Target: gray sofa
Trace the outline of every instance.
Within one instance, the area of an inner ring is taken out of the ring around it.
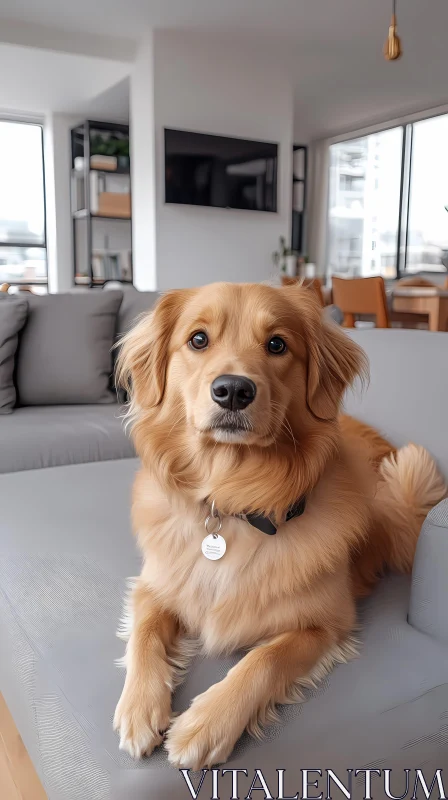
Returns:
[[[26,312],[18,336],[14,375],[17,403],[10,413],[0,413],[0,474],[33,469],[133,457],[135,452],[123,429],[120,409],[112,383],[113,358],[112,347],[115,340],[129,329],[138,315],[152,307],[158,295],[151,292],[139,292],[131,287],[121,291],[73,293],[43,297],[25,295],[22,299],[0,296],[0,366],[2,361],[1,316],[6,307],[25,306]]]
[[[112,717],[125,675],[113,664],[123,653],[123,644],[114,636],[127,578],[139,572],[139,560],[130,531],[129,498],[138,460],[123,457],[125,444],[101,452],[108,460],[84,455],[79,460],[92,462],[72,464],[77,437],[66,439],[66,465],[0,475],[1,514],[0,519],[1,576],[0,581],[0,686],[50,800],[185,800],[193,795],[180,772],[168,766],[163,749],[137,764],[118,749],[118,740],[112,730]],[[308,703],[281,708],[279,723],[268,729],[262,742],[243,736],[225,768],[247,770],[239,775],[239,798],[247,797],[255,769],[262,769],[272,797],[302,795],[302,769],[333,770],[345,785],[348,781],[347,769],[393,769],[392,794],[403,795],[406,769],[411,769],[409,798],[413,791],[416,769],[422,769],[429,786],[437,769],[448,768],[448,591],[445,584],[448,565],[448,509],[444,502],[430,513],[421,536],[413,577],[390,576],[383,580],[371,597],[360,606],[360,657],[335,669],[320,686],[308,692]],[[357,390],[346,397],[346,410],[377,426],[398,445],[414,440],[428,447],[448,476],[448,437],[445,408],[448,391],[448,334],[394,330],[364,330],[350,334],[366,349],[371,363],[371,383],[363,394]],[[175,709],[184,710],[194,696],[222,677],[236,659],[203,659],[198,656],[175,698]],[[232,798],[230,774],[219,776],[219,798]],[[385,797],[383,776],[372,776],[373,797]],[[365,797],[363,777],[353,778],[352,797]],[[213,798],[210,771],[197,797]],[[308,796],[328,795],[323,778]],[[284,795],[278,794],[278,771],[285,769]],[[331,797],[344,797],[333,783]],[[96,424],[90,410],[85,426]],[[254,789],[250,797],[270,796]],[[109,405],[101,423],[106,431]],[[191,775],[194,788],[202,776]],[[72,420],[82,417],[76,408]]]

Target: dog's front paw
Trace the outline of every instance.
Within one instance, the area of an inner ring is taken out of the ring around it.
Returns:
[[[174,720],[168,732],[165,745],[170,763],[179,768],[189,768],[195,771],[227,761],[242,730],[238,729],[221,697],[221,693],[214,685],[206,692],[195,699],[188,710]]]
[[[171,711],[171,697],[168,689],[155,700],[154,693],[149,690],[144,692],[125,686],[115,712],[113,725],[114,729],[120,733],[120,749],[125,751],[132,757],[138,759],[145,755],[150,755],[155,747],[159,746],[163,740],[165,732],[169,726]]]

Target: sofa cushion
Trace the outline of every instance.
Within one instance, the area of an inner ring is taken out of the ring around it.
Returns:
[[[370,365],[370,382],[367,390],[361,391],[359,386],[347,393],[344,404],[346,412],[377,428],[398,447],[413,441],[426,447],[437,461],[445,477],[448,478],[448,427],[445,423],[448,392],[448,334],[444,332],[432,332],[419,330],[381,329],[352,329],[348,334],[366,351]]]
[[[18,342],[18,334],[25,324],[28,308],[27,300],[13,298],[4,293],[0,293],[1,300],[0,305],[0,414],[10,414],[16,402],[16,392],[13,380],[15,358]]]
[[[1,640],[0,687],[43,783],[49,800],[187,800],[191,795],[179,770],[167,766],[165,750],[159,748],[149,758],[137,763],[118,749],[119,740],[112,730],[113,715],[125,675],[113,662],[124,653],[124,643],[114,637],[128,575],[138,575],[140,566],[129,523],[129,498],[138,461],[131,459],[0,476],[0,496],[5,497],[0,518],[0,633]],[[414,629],[407,621],[410,578],[393,576],[382,581],[372,596],[361,605],[360,657],[338,667],[315,689],[310,687],[305,704],[281,707],[279,723],[267,729],[265,738],[258,742],[244,735],[224,768],[247,769],[250,777],[240,776],[238,797],[246,797],[256,768],[262,768],[273,797],[279,797],[277,768],[286,769],[284,797],[292,797],[302,785],[300,768],[332,768],[346,785],[348,768],[381,767],[399,771],[392,793],[401,795],[405,769],[423,767],[430,786],[435,770],[446,765],[446,728],[448,716],[448,646]],[[177,711],[187,708],[192,698],[223,677],[240,656],[207,658],[198,656],[173,701]],[[230,798],[231,775],[220,776],[219,798]],[[208,771],[199,798],[212,798],[211,775]],[[365,796],[357,780],[353,787],[353,797]],[[311,795],[316,796],[326,787],[325,779]],[[195,788],[201,776],[191,775]],[[330,796],[343,797],[336,789]],[[415,773],[409,777],[413,788]]]
[[[141,292],[132,287],[126,287],[123,291],[123,299],[118,314],[117,339],[127,333],[137,321],[140,315],[152,309],[161,294],[154,292]],[[117,394],[120,403],[125,403],[127,398],[124,390],[120,388],[116,388]],[[118,354],[115,349],[115,356]]]
[[[123,294],[117,291],[101,292],[86,292],[41,296],[30,296],[28,318],[21,337],[17,358],[17,387],[19,403],[23,405],[39,405],[113,403],[116,397],[109,387],[112,370],[112,348],[115,336],[118,311]]]
[[[123,291],[123,299],[119,310],[117,331],[119,336],[123,335],[131,329],[136,320],[143,312],[151,310],[160,296],[159,292],[141,292],[130,286]]]
[[[4,473],[89,462],[132,457],[135,453],[131,442],[124,430],[120,416],[121,410],[119,405],[81,405],[79,406],[49,406],[16,408],[14,414],[0,419],[0,473]]]
[[[446,580],[448,565],[448,499],[445,499],[430,511],[426,519],[419,537],[413,570],[413,576],[409,615],[409,622],[420,631],[448,644],[448,617],[446,612],[448,603],[448,585]]]

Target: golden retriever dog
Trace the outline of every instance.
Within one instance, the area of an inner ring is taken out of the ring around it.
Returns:
[[[355,654],[356,598],[368,593],[384,570],[410,571],[420,527],[429,509],[445,495],[445,485],[427,451],[412,444],[398,451],[367,426],[339,415],[342,397],[355,378],[366,373],[366,356],[344,331],[324,319],[313,293],[305,288],[241,284],[216,284],[202,288],[168,292],[122,341],[117,374],[130,393],[129,415],[141,466],[133,491],[132,522],[143,557],[142,571],[130,594],[123,633],[127,635],[125,685],[115,713],[114,726],[120,733],[120,747],[136,758],[149,753],[164,740],[171,764],[196,770],[227,760],[244,729],[260,735],[261,726],[273,718],[275,705],[300,700],[302,688],[323,677],[333,666]],[[194,699],[189,709],[173,719],[170,698],[193,639],[206,655],[247,651],[225,678]]]

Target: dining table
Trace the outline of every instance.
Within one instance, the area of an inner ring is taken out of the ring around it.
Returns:
[[[405,286],[396,285],[394,288],[390,289],[391,303],[391,311],[411,315],[427,315],[428,321],[428,326],[430,331],[448,331],[448,290],[435,287],[427,287]]]

